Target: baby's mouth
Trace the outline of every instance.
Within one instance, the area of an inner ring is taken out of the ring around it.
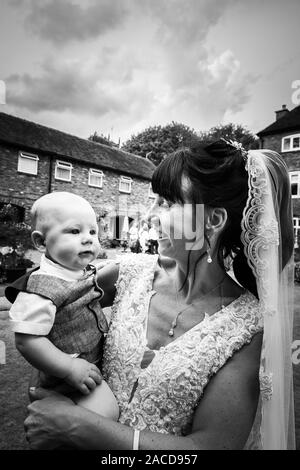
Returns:
[[[79,253],[79,256],[82,256],[93,255],[93,252],[90,250],[86,250],[88,251],[83,251]]]

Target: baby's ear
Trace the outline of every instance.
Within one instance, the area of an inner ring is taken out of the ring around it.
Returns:
[[[37,250],[43,253],[46,251],[45,238],[41,231],[36,230],[34,231],[33,231],[31,235],[32,241]]]

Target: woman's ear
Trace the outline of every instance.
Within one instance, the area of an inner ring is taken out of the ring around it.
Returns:
[[[227,212],[225,208],[212,208],[207,218],[206,224],[206,228],[214,235],[217,234],[223,230],[226,224],[227,220]]]
[[[41,231],[36,230],[32,232],[31,237],[33,243],[37,250],[43,253],[46,251],[45,238]]]

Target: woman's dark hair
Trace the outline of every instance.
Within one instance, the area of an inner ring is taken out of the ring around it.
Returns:
[[[188,200],[193,204],[203,204],[212,208],[221,207],[226,209],[228,218],[224,229],[220,235],[218,249],[218,260],[222,267],[229,256],[233,259],[233,268],[235,276],[240,284],[257,296],[257,290],[255,278],[244,254],[241,238],[241,223],[248,196],[248,174],[246,170],[242,150],[222,139],[211,144],[196,144],[190,149],[185,148],[178,150],[164,159],[156,169],[152,178],[152,185],[153,191],[163,197],[168,201],[183,203]],[[190,184],[187,192],[182,186],[182,177],[186,177]]]

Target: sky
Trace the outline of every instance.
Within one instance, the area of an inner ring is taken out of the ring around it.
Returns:
[[[300,0],[48,0],[0,0],[0,79],[6,86],[6,104],[0,104],[0,111],[86,138],[95,132],[123,142],[149,126],[164,125],[173,121],[184,123],[197,131],[203,131],[219,124],[231,122],[244,125],[255,134],[276,120],[274,112],[284,104],[292,110],[293,81],[300,80]]]

